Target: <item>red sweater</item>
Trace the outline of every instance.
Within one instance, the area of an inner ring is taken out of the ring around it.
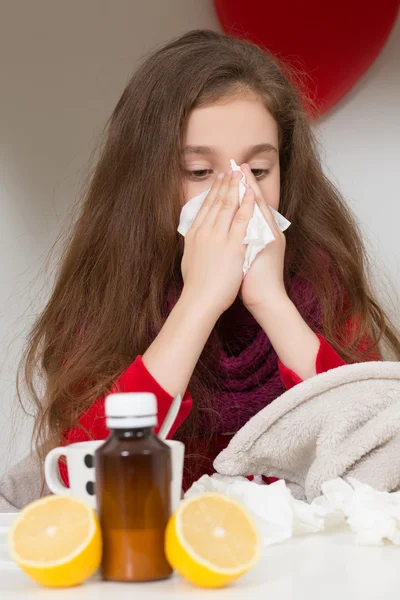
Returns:
[[[149,372],[144,365],[142,359],[139,355],[134,362],[122,373],[116,382],[115,388],[122,392],[153,392],[158,400],[158,426],[156,430],[160,427],[169,409],[173,398],[160,385]],[[80,418],[78,426],[67,432],[65,436],[66,444],[85,441],[107,439],[109,432],[106,427],[105,410],[105,397],[100,397],[94,403]],[[343,365],[344,362],[322,336],[318,336],[320,340],[320,346],[316,361],[316,370],[318,374]],[[172,437],[178,428],[189,415],[192,405],[192,398],[186,391],[179,413],[169,436]],[[282,381],[288,390],[302,381],[298,375],[279,362],[279,370]],[[212,452],[211,461],[229,443],[231,436],[220,436]],[[60,466],[62,479],[67,483],[67,474],[65,469]],[[210,473],[209,468],[205,472]]]

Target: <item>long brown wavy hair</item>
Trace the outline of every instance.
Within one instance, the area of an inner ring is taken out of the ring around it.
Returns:
[[[397,335],[372,294],[366,275],[367,268],[365,251],[354,220],[342,198],[322,170],[304,101],[284,68],[265,51],[250,43],[209,31],[192,31],[168,44],[150,56],[130,80],[108,122],[99,159],[90,179],[80,213],[65,249],[51,297],[32,330],[19,372],[19,390],[24,383],[37,406],[35,441],[44,451],[61,440],[62,432],[76,425],[80,415],[98,397],[108,392],[116,378],[136,357],[147,349],[167,318],[166,292],[180,289],[182,283],[180,269],[184,243],[177,233],[182,191],[182,141],[189,114],[194,107],[212,103],[247,89],[259,95],[278,124],[280,140],[281,195],[280,210],[293,224],[287,233],[286,271],[289,290],[291,278],[301,276],[311,284],[321,304],[323,313],[323,334],[344,359],[349,362],[366,360],[359,339],[369,338],[371,351],[383,340],[400,359],[400,345]],[[195,409],[187,426],[193,434],[198,426],[199,410],[212,410],[212,394],[205,392],[212,383],[212,368],[207,353],[203,353],[190,383]],[[342,333],[351,317],[356,324],[345,338]]]

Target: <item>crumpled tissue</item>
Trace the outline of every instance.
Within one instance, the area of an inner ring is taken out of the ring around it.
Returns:
[[[252,514],[257,524],[265,546],[284,541],[294,536],[320,532],[340,526],[347,525],[355,535],[355,543],[362,545],[382,545],[386,540],[400,546],[400,492],[391,493],[378,491],[351,478],[346,481],[340,478],[326,482],[322,487],[322,494],[310,504],[294,499],[283,480],[267,485],[263,485],[242,477],[231,477],[215,474],[210,477],[204,474],[185,494],[186,499],[209,491],[223,493],[240,501]]]
[[[243,244],[247,245],[243,269],[244,276],[247,272],[256,256],[266,245],[275,240],[275,238],[258,205],[255,204],[253,216],[249,223]],[[187,202],[181,211],[180,220],[178,231],[184,237],[191,227],[202,205],[210,190],[209,189],[194,197]],[[246,181],[245,176],[236,162],[232,159],[230,163],[232,171],[241,171],[243,176],[239,184],[239,202],[241,203],[246,189],[245,186]],[[289,227],[291,223],[277,211],[270,207],[278,227],[283,232]]]

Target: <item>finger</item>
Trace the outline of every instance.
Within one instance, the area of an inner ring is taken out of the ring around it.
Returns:
[[[214,223],[214,229],[221,232],[228,233],[235,215],[239,208],[239,185],[242,177],[241,173],[234,171],[225,198],[222,198],[220,207]]]
[[[256,179],[250,168],[247,164],[241,165],[241,167],[246,176],[246,180],[247,184],[251,186],[255,193],[256,199],[256,203],[260,209],[263,215],[271,229],[275,237],[279,236],[281,232],[277,226],[274,216],[269,205],[265,199],[263,195]]]
[[[225,173],[220,173],[215,179],[195,219],[192,226],[193,229],[199,228],[203,222],[210,208],[214,203],[217,195],[221,187],[224,177]]]
[[[260,203],[256,201],[258,206],[260,210],[271,230],[275,238],[277,238],[284,235],[278,227],[273,213],[270,206],[266,202]]]
[[[209,227],[213,227],[217,218],[219,211],[227,196],[232,179],[233,175],[231,170],[225,174],[220,187],[215,197],[213,204],[208,211],[204,221],[204,225]]]
[[[242,242],[245,238],[248,225],[253,215],[255,203],[255,194],[253,189],[249,186],[247,188],[240,207],[236,212],[229,233],[229,237]]]
[[[241,168],[246,178],[246,182],[254,191],[257,202],[262,202],[266,203],[266,202],[262,194],[261,190],[255,177],[248,164],[242,164]]]

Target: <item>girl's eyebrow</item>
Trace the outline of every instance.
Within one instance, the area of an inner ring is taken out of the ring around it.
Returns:
[[[186,146],[184,149],[184,155],[189,154],[210,155],[216,154],[216,149],[208,146]]]
[[[249,147],[245,152],[245,154],[248,158],[261,153],[270,153],[272,152],[277,154],[278,150],[272,144],[266,143],[262,143]],[[190,154],[207,155],[215,155],[217,152],[215,148],[207,146],[186,146],[183,151],[184,155]]]
[[[272,152],[277,154],[278,152],[277,148],[271,144],[267,143],[263,143],[251,147],[246,150],[246,154],[249,158],[257,154],[264,153],[272,153]]]

